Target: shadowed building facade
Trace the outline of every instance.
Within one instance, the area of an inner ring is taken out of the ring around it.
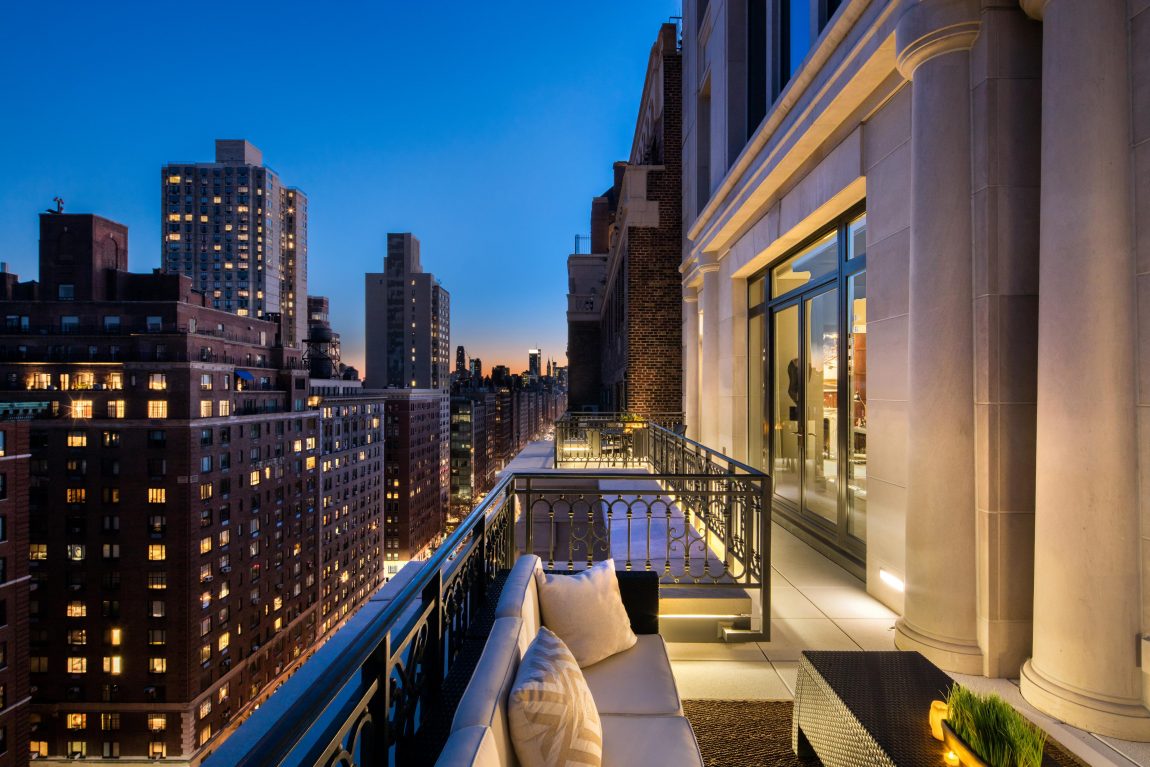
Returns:
[[[568,256],[568,327],[569,387],[572,409],[596,409],[681,418],[682,391],[680,281],[682,185],[681,162],[681,61],[676,26],[664,23],[651,50],[629,160],[615,163],[613,186],[591,202],[591,253]]]

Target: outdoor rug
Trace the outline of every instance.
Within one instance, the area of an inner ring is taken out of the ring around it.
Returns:
[[[733,700],[684,700],[684,712],[694,729],[706,767],[809,767],[822,764],[817,758],[801,760],[791,751],[791,720],[793,703],[789,701]],[[1043,764],[1050,767],[1084,767],[1083,763],[1058,744],[1048,739]]]

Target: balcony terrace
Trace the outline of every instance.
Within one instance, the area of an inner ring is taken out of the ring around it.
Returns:
[[[894,650],[895,613],[867,594],[863,583],[777,525],[763,522],[771,491],[769,477],[649,421],[610,416],[567,416],[556,424],[555,440],[530,443],[501,474],[496,486],[427,562],[409,564],[376,595],[206,761],[206,765],[302,765],[433,764],[448,734],[452,715],[479,657],[506,572],[521,552],[535,552],[551,570],[577,570],[610,556],[619,568],[660,573],[660,632],[666,640],[675,680],[708,765],[803,764],[790,751],[790,701],[794,700],[800,655],[805,650]],[[1015,682],[954,676],[972,688],[998,692],[1066,747],[1062,763],[1136,764],[1103,740],[1048,719],[1022,701]]]

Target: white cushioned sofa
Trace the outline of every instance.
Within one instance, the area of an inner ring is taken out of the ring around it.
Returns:
[[[700,767],[703,763],[692,728],[685,718],[663,639],[657,632],[658,578],[654,573],[619,573],[623,602],[638,640],[631,648],[582,669],[601,721],[603,736],[603,764],[607,767],[638,765]],[[471,680],[456,711],[449,740],[437,763],[439,767],[474,764],[478,767],[518,767],[508,719],[508,699],[523,655],[541,628],[541,610],[534,572],[542,569],[539,557],[525,554],[516,563],[508,577],[496,608],[496,619]]]

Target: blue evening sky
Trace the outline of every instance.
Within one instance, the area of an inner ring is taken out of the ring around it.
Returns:
[[[246,138],[261,149],[266,163],[309,196],[309,292],[331,297],[334,328],[344,336],[344,359],[363,368],[363,272],[382,270],[386,231],[411,231],[422,240],[422,264],[450,290],[452,302],[452,367],[457,343],[485,362],[525,370],[529,346],[565,364],[566,261],[576,234],[587,234],[590,199],[611,185],[611,163],[628,155],[649,52],[660,24],[679,12],[680,0],[461,2],[34,2],[6,3],[0,33],[0,179],[0,258],[25,280],[37,277],[37,214],[62,195],[68,212],[94,212],[130,226],[130,269],[145,272],[159,265],[159,169],[165,161],[212,161],[215,138]]]

